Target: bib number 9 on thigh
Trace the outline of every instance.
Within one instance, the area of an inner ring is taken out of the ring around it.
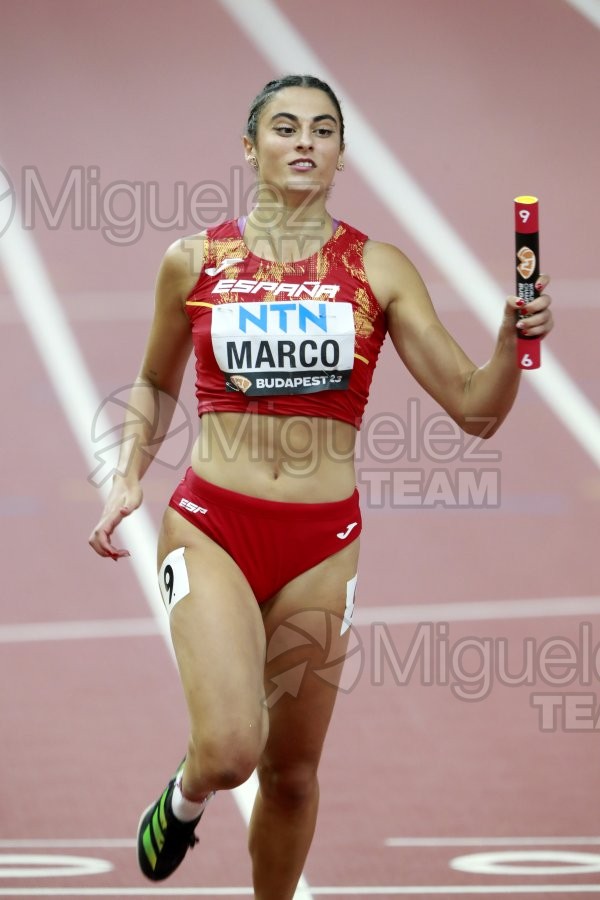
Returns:
[[[178,602],[190,593],[189,579],[184,554],[186,549],[182,547],[170,552],[165,558],[159,571],[158,577],[159,581],[159,587],[164,605],[169,614]]]

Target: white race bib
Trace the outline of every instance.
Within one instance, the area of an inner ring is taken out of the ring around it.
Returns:
[[[331,302],[316,300],[283,300],[279,302],[244,302],[219,304],[212,309],[211,338],[216,361],[225,378],[227,390],[241,391],[250,396],[303,393],[347,389],[354,362],[355,328],[352,306],[349,302]]]

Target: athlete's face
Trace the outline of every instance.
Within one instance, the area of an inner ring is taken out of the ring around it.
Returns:
[[[325,193],[332,183],[338,162],[342,159],[342,149],[340,143],[340,120],[334,105],[326,93],[316,88],[289,87],[278,92],[263,109],[260,116],[255,144],[244,138],[247,157],[256,157],[259,180],[283,191]]]

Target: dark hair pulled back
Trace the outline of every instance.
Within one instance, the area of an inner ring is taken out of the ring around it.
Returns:
[[[330,86],[325,82],[315,76],[309,75],[288,75],[267,83],[251,104],[246,127],[246,133],[252,142],[256,141],[258,122],[262,110],[273,97],[280,91],[289,87],[300,87],[317,89],[322,91],[328,95],[336,109],[340,122],[340,137],[341,147],[344,147],[344,120],[339,100]]]

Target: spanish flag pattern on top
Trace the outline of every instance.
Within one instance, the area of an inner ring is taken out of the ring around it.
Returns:
[[[359,427],[376,363],[386,333],[384,314],[369,286],[363,266],[363,248],[368,237],[345,223],[339,221],[332,236],[318,252],[297,262],[271,262],[252,253],[244,242],[239,220],[232,220],[207,231],[202,272],[185,305],[191,321],[196,355],[196,389],[199,415],[209,411],[244,411],[251,406],[253,412],[273,414],[319,416],[341,419]]]

